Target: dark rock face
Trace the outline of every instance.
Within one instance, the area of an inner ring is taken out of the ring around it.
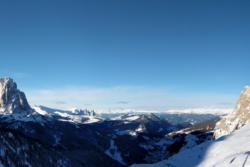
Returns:
[[[9,78],[1,78],[0,81],[0,108],[2,108],[2,111],[8,113],[26,112],[31,111],[31,109],[28,103],[24,93],[17,89],[17,86],[13,79]]]

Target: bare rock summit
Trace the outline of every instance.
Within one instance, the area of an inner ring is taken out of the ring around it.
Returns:
[[[17,84],[10,78],[0,78],[0,113],[4,114],[21,113],[28,113],[32,111],[32,110],[28,102],[24,93],[17,88]]]

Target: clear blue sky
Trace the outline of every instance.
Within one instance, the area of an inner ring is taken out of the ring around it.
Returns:
[[[149,87],[155,89],[168,89],[196,93],[233,94],[237,96],[244,85],[249,84],[250,68],[250,1],[193,0],[187,1],[149,0],[115,0],[111,1],[81,0],[44,0],[40,1],[28,0],[0,1],[0,56],[1,60],[0,71],[1,76],[11,76],[17,80],[20,86],[25,89],[53,89],[65,87],[84,87],[111,88],[119,86],[140,87]]]

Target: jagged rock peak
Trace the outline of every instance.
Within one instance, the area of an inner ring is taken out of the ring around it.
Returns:
[[[214,134],[215,138],[218,138],[222,136],[227,135],[240,128],[246,124],[250,122],[250,88],[249,86],[245,86],[244,90],[242,91],[239,99],[236,106],[235,110],[230,114],[226,117],[219,121],[216,125]]]
[[[9,113],[26,112],[30,112],[31,110],[31,108],[27,101],[26,97],[24,93],[17,89],[17,85],[12,78],[4,77],[6,78],[0,78],[0,111],[2,112]]]
[[[93,110],[84,109],[72,108],[71,110],[72,114],[79,115],[94,116],[96,116],[96,112]]]

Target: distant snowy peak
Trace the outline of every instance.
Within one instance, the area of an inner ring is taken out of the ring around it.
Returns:
[[[96,113],[100,115],[103,114],[115,115],[116,114],[124,115],[129,114],[147,114],[152,113],[156,114],[160,113],[165,114],[210,114],[220,116],[224,116],[232,112],[233,110],[233,108],[225,108],[207,107],[201,107],[197,108],[189,108],[177,109],[159,110],[152,110],[134,109],[121,109],[103,110],[97,110],[97,112]]]
[[[222,136],[227,135],[234,131],[235,130],[240,128],[246,124],[250,122],[250,87],[248,86],[246,86],[244,90],[243,90],[237,103],[237,105],[234,111],[226,117],[217,123],[214,134],[215,138],[218,138]]]
[[[71,111],[73,114],[78,115],[94,116],[96,116],[96,114],[94,110],[83,109],[73,108],[72,107]]]
[[[152,113],[147,113],[141,114],[143,113],[140,113],[136,114],[129,114],[123,115],[119,117],[113,118],[117,120],[131,121],[144,122],[149,121],[147,122],[154,121],[161,121],[161,119],[159,117]]]
[[[25,94],[18,89],[17,88],[17,84],[10,78],[0,78],[0,113],[5,114],[10,114],[14,113],[23,114],[28,114],[32,112],[32,110],[26,98]]]
[[[52,108],[40,105],[37,105],[33,106],[33,107],[37,113],[41,114],[42,115],[47,115],[59,113],[64,113],[68,115],[89,116],[96,116],[96,113],[92,110],[84,109],[80,109],[74,108],[69,110],[65,110],[57,109]]]
[[[98,122],[103,120],[102,119],[95,116],[96,115],[94,111],[86,110],[88,109],[83,110],[81,109],[67,110],[53,109],[48,107],[42,106],[35,106],[33,107],[35,111],[35,112],[41,115],[57,119],[57,120],[70,122],[79,123],[83,123],[85,124]]]

